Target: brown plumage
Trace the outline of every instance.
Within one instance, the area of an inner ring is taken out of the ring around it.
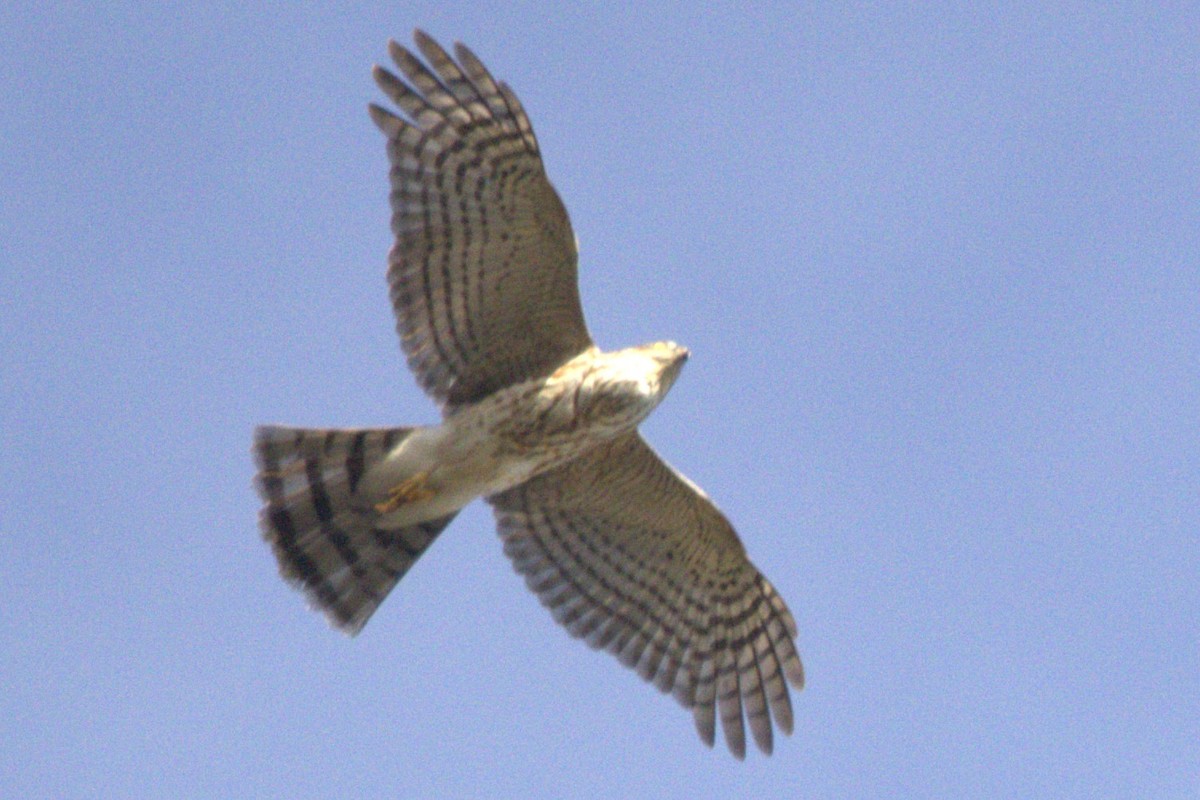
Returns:
[[[257,485],[265,503],[260,522],[285,577],[299,585],[335,626],[354,634],[462,506],[479,496],[493,505],[505,552],[544,605],[570,633],[610,653],[692,711],[700,738],[712,745],[719,715],[729,750],[744,757],[746,724],[761,751],[772,752],[773,725],[790,734],[794,719],[788,688],[804,686],[793,618],[772,585],[752,566],[734,529],[702,491],[658,457],[637,432],[637,425],[663,400],[688,354],[674,343],[659,343],[608,353],[595,348],[583,319],[577,285],[577,255],[569,219],[545,172],[529,120],[512,90],[494,80],[468,48],[456,46],[457,61],[419,30],[415,40],[428,65],[394,41],[388,48],[404,80],[377,66],[374,78],[406,117],[372,104],[371,117],[388,138],[395,245],[389,257],[388,282],[404,351],[418,381],[442,407],[442,424],[417,428],[318,430],[265,426],[256,431]]]

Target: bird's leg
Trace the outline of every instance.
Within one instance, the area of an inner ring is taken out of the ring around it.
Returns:
[[[407,504],[424,501],[435,497],[435,492],[426,486],[429,475],[429,471],[421,471],[397,484],[387,491],[387,499],[374,505],[375,510],[381,514],[388,514]]]

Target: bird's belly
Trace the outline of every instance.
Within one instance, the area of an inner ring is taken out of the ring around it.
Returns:
[[[487,442],[481,449],[489,453],[487,466],[490,476],[484,495],[496,494],[521,484],[539,474],[576,458],[602,442],[636,427],[637,419],[630,417],[617,419],[593,413],[596,407],[587,389],[570,380],[553,377],[544,381],[535,381],[505,389],[471,409],[459,424],[466,433],[463,438]]]
[[[639,417],[587,413],[599,407],[579,385],[553,377],[543,381],[532,381],[506,388],[473,405],[458,409],[439,426],[419,429],[409,436],[364,480],[364,502],[378,511],[383,527],[401,527],[451,514],[477,497],[498,494],[573,459],[606,440],[635,427]]]
[[[378,525],[383,528],[400,528],[453,513],[478,497],[496,494],[523,483],[538,474],[574,458],[599,441],[587,434],[513,437],[506,432],[476,426],[444,425],[419,430],[403,442],[363,479],[360,503],[378,513]]]

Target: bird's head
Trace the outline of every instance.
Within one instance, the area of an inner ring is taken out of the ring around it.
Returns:
[[[628,430],[638,424],[660,403],[675,381],[688,355],[688,350],[672,342],[658,342],[612,352],[595,354],[583,379],[583,392],[575,392],[575,401],[588,417],[596,421],[602,420],[617,432]]]
[[[660,400],[667,393],[675,381],[689,356],[689,350],[671,341],[665,341],[645,345],[637,349],[647,356],[657,368],[657,394]]]
[[[617,379],[614,383],[624,386],[623,392],[650,402],[652,407],[662,400],[677,378],[688,355],[687,349],[668,341],[648,344],[619,351],[613,354],[613,376]]]

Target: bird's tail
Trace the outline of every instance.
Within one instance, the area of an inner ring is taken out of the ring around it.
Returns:
[[[262,426],[255,430],[254,447],[258,469],[256,486],[265,503],[260,518],[261,532],[276,556],[283,577],[303,589],[314,606],[324,612],[333,625],[352,635],[359,631],[403,575],[452,520],[455,514],[393,530],[376,526],[381,513],[355,495],[362,477],[416,428],[335,430]]]

